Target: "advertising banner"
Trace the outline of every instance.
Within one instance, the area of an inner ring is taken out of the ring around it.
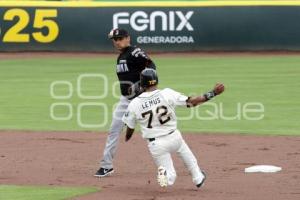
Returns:
[[[0,51],[64,51],[113,52],[111,42],[107,36],[111,29],[120,27],[128,30],[133,44],[141,46],[148,51],[159,52],[212,51],[244,51],[267,50],[300,50],[300,5],[289,5],[281,6],[277,5],[225,6],[208,6],[202,5],[186,7],[180,6],[138,6],[132,7],[91,4],[91,6],[68,6],[68,4],[55,4],[16,6],[5,6],[0,3]]]

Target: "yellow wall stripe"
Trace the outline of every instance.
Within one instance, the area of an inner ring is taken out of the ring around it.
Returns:
[[[150,1],[138,2],[98,2],[68,1],[70,2],[62,1],[56,1],[58,2],[50,1],[0,1],[0,7],[17,7],[15,6],[22,7],[211,7],[234,6],[300,6],[300,0],[289,0],[267,1],[260,1],[254,0],[252,1],[193,1],[181,2],[177,1],[155,2]]]

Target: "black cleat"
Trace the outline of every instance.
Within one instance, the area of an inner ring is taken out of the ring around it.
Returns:
[[[200,171],[203,173],[204,177],[202,181],[203,182],[201,182],[195,186],[197,186],[197,188],[200,188],[203,184],[204,186],[204,183],[206,179],[206,175],[204,171]]]
[[[94,176],[97,177],[103,177],[111,175],[114,171],[113,168],[107,169],[101,167],[96,173]]]

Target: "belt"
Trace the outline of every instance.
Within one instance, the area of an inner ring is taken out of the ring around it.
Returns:
[[[155,138],[148,138],[149,142],[155,141],[157,139]],[[172,131],[167,134],[166,135],[168,135],[172,134],[175,130]],[[164,136],[165,136],[165,135],[164,135]]]

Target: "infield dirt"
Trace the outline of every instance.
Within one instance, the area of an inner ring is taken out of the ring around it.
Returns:
[[[177,199],[194,200],[192,199],[212,200],[271,200],[276,199],[295,200],[300,199],[300,165],[299,161],[300,153],[300,136],[258,136],[227,134],[223,135],[215,134],[184,134],[184,138],[196,156],[201,168],[207,172],[207,180],[203,188],[197,189],[193,184],[190,176],[182,161],[173,154],[173,158],[178,177],[174,186],[164,189],[159,187],[156,181],[156,168],[148,151],[146,143],[139,134],[135,134],[129,143],[124,143],[124,135],[121,136],[120,142],[114,164],[115,172],[112,176],[99,179],[93,176],[99,166],[98,162],[101,158],[106,139],[106,134],[87,132],[29,132],[1,131],[0,136],[0,184],[31,185],[80,186],[91,186],[101,189],[97,193],[75,198],[82,200],[105,200],[120,199],[124,200]],[[283,168],[282,172],[267,174],[258,173],[244,174],[244,168],[258,164],[269,164],[279,166]]]

